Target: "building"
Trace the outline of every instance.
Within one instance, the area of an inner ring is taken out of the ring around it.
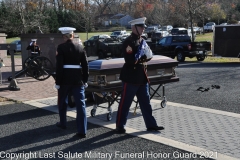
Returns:
[[[108,23],[109,21],[109,25],[117,25],[125,27],[130,27],[130,24],[128,22],[134,19],[134,18],[129,15],[121,14],[117,14],[109,18]]]

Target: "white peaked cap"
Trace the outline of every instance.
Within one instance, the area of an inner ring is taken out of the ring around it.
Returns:
[[[36,42],[38,40],[36,39],[31,39],[31,41]]]
[[[70,27],[62,27],[57,30],[61,31],[62,34],[72,34],[74,30],[75,31],[77,29]]]
[[[145,25],[145,23],[146,17],[142,17],[142,18],[135,19],[131,21],[128,22],[129,24],[134,25],[142,24]]]

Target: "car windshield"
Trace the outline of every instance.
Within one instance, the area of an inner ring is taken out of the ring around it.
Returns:
[[[163,25],[162,30],[167,30],[167,28],[168,27],[164,26]]]
[[[18,44],[17,43],[21,40],[18,40],[11,42],[12,43]]]
[[[103,39],[107,38],[111,38],[107,35],[100,35],[99,38]]]
[[[172,29],[171,32],[171,34],[177,34],[178,33],[178,29]]]
[[[120,35],[120,32],[114,32],[110,35]]]
[[[214,22],[210,22],[205,25],[214,25]]]
[[[98,36],[93,36],[88,40],[97,40],[98,38]]]
[[[156,29],[154,27],[150,27],[145,30],[149,30],[150,31]]]

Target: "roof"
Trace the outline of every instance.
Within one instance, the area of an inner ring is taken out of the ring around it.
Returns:
[[[120,19],[126,16],[126,14],[117,14],[111,17],[109,18],[114,19]]]

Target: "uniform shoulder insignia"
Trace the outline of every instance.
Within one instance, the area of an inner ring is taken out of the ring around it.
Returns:
[[[128,44],[128,47],[126,49],[126,53],[130,54],[134,51],[132,51],[132,46],[131,48]]]

